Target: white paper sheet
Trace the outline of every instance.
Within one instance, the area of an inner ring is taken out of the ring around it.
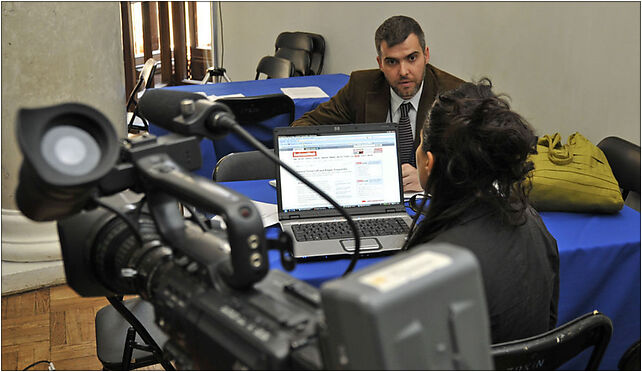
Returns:
[[[267,227],[278,223],[278,213],[276,204],[268,203],[252,200],[255,205],[259,211],[264,227]]]
[[[322,98],[329,97],[322,89],[317,86],[309,86],[307,87],[299,87],[281,88],[281,91],[288,96],[293,99],[312,98]]]
[[[235,94],[223,95],[220,96],[212,95],[207,96],[207,98],[211,101],[215,101],[222,98],[237,97],[245,97],[243,94],[239,93]]]

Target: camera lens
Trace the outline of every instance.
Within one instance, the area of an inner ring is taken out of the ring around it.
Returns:
[[[96,275],[102,283],[116,293],[123,294],[136,294],[141,292],[142,288],[137,288],[137,282],[120,274],[122,270],[128,268],[137,270],[140,259],[154,250],[165,247],[161,244],[147,244],[151,242],[160,242],[161,239],[157,232],[153,221],[149,215],[142,213],[138,219],[138,228],[144,243],[141,247],[130,228],[122,219],[114,216],[111,220],[100,228],[92,246],[93,258],[93,265]],[[129,217],[134,217],[132,213],[128,213]]]

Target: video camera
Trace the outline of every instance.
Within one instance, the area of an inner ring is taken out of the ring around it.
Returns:
[[[284,268],[293,266],[290,237],[282,233],[275,241],[266,239],[259,212],[248,197],[192,173],[201,166],[200,139],[220,137],[233,130],[275,160],[279,160],[239,126],[228,108],[200,95],[166,90],[149,90],[142,96],[138,110],[150,121],[175,133],[158,138],[150,135],[119,141],[112,125],[98,110],[77,103],[18,111],[17,138],[24,156],[16,198],[19,209],[28,217],[37,221],[57,220],[67,282],[80,296],[106,296],[137,294],[154,306],[156,323],[169,337],[162,356],[180,369],[491,369],[489,325],[479,268],[474,257],[465,250],[444,244],[423,245],[328,283],[319,290],[280,270],[269,270],[268,249],[280,249]],[[196,210],[221,215],[225,226],[216,227]],[[179,203],[191,211],[189,220],[179,208]]]

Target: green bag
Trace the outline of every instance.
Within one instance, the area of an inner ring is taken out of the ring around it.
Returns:
[[[622,209],[623,203],[621,191],[603,152],[579,133],[572,134],[565,145],[561,145],[561,137],[558,132],[551,136],[547,135],[540,137],[537,144],[537,154],[533,154],[528,157],[534,164],[535,168],[532,174],[532,188],[529,194],[529,199],[534,208],[540,211],[554,211],[604,213],[614,213]]]

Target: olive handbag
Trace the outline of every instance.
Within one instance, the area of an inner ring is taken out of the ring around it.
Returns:
[[[567,144],[561,144],[561,134],[557,133],[551,135],[544,135],[538,139],[537,148],[537,154],[529,155],[529,160],[533,161],[535,169],[532,174],[532,187],[529,193],[529,199],[534,208],[540,211],[555,211],[601,213],[614,213],[620,210],[623,204],[622,194],[604,153],[579,133],[575,133],[570,136]]]

